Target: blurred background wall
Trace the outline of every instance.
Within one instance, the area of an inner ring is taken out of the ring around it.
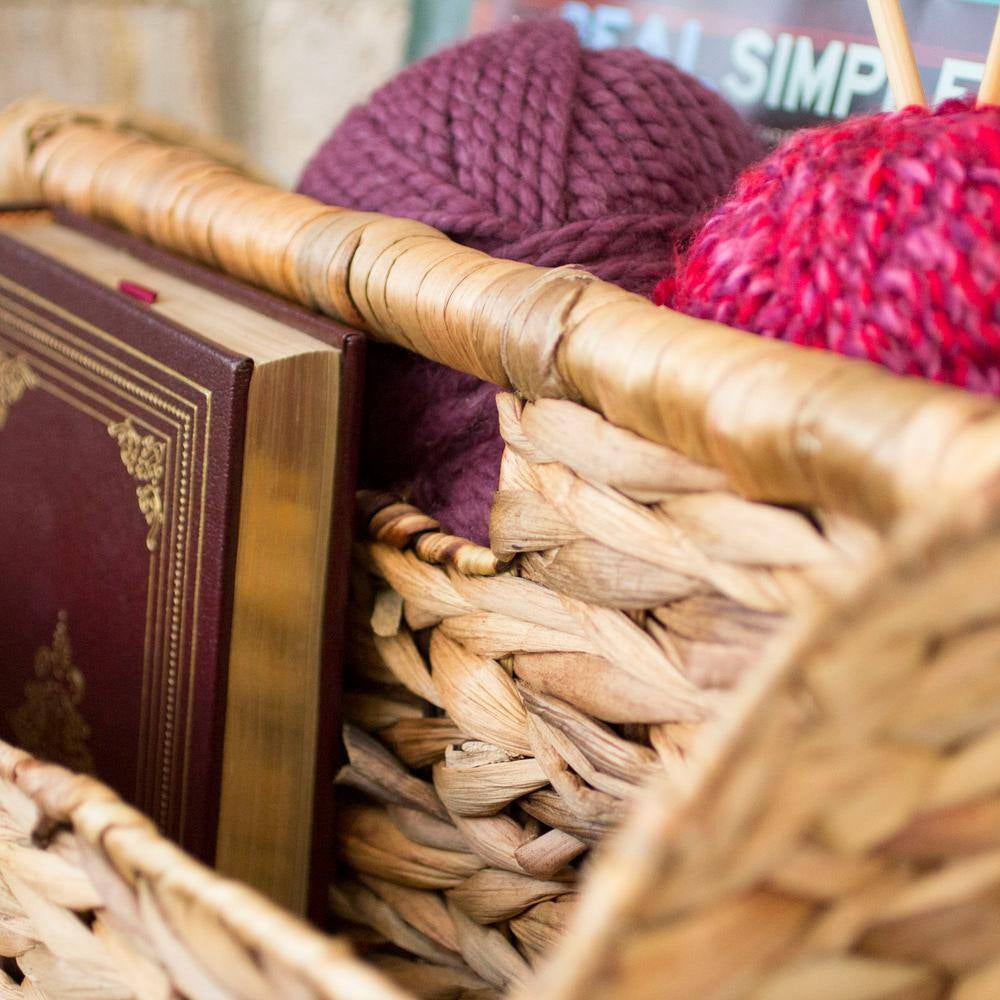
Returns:
[[[304,161],[343,113],[387,78],[405,61],[413,16],[410,0],[0,0],[0,105],[37,92],[80,102],[122,102],[146,108],[240,142],[265,171],[282,183],[292,184]],[[432,23],[417,9],[420,23]]]
[[[859,0],[421,0],[0,0],[0,105],[37,91],[79,102],[110,101],[139,105],[240,143],[263,170],[280,183],[292,184],[308,156],[342,115],[409,60],[428,53],[467,31],[485,30],[513,19],[560,15],[575,26],[586,46],[635,45],[658,57],[670,59],[719,90],[773,142],[790,129],[892,105],[884,64],[873,39],[866,5]],[[999,0],[903,0],[925,88],[935,101],[976,89]]]

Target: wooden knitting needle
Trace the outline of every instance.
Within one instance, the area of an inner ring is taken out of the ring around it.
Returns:
[[[987,104],[996,105],[1000,104],[1000,11],[998,15],[994,30],[977,99],[978,105]]]
[[[926,106],[926,98],[899,0],[867,0],[877,39],[886,64],[887,73],[897,109],[913,105]]]

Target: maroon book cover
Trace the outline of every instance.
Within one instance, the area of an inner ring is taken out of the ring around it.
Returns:
[[[168,835],[211,864],[215,850],[244,433],[253,362],[225,351],[129,295],[105,286],[22,244],[0,215],[0,604],[0,736],[39,755],[100,777],[154,819]],[[79,226],[89,235],[343,350],[339,449],[332,520],[313,847],[315,898],[323,894],[337,707],[363,344],[358,334],[102,227],[61,216],[61,224]]]

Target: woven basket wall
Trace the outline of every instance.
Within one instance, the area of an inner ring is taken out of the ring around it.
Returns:
[[[493,261],[415,223],[332,209],[258,185],[188,149],[165,147],[110,122],[49,105],[20,108],[0,123],[0,195],[40,198],[98,216],[424,354],[512,389],[498,400],[506,449],[488,551],[440,533],[433,522],[395,498],[363,495],[353,574],[339,855],[342,875],[331,889],[332,910],[357,950],[418,996],[490,996],[512,988],[547,996],[803,997],[974,997],[1000,950],[997,870],[1000,692],[995,683],[997,597],[989,585],[993,493],[1000,468],[1000,411],[993,402],[676,316],[580,273]],[[624,821],[626,828],[583,882],[588,852]]]
[[[548,400],[522,405],[508,395],[500,400],[507,449],[492,524],[493,554],[434,534],[434,524],[406,505],[363,495],[370,530],[355,559],[345,736],[349,764],[341,770],[341,877],[330,896],[345,933],[372,962],[414,988],[432,973],[401,964],[400,949],[434,969],[438,983],[461,961],[495,989],[521,982],[562,937],[577,905],[581,865],[590,849],[623,820],[643,784],[654,783],[661,810],[696,783],[712,746],[747,710],[747,701],[791,636],[848,593],[885,557],[885,536],[861,522],[817,508],[796,510],[741,499],[719,472],[615,428],[578,404]],[[919,603],[942,602],[944,619],[886,615],[823,666],[815,693],[773,697],[783,727],[732,765],[736,801],[693,823],[693,835],[704,841],[677,907],[683,914],[702,885],[714,903],[676,928],[645,930],[611,976],[621,997],[741,997],[737,971],[794,951],[795,939],[829,907],[832,929],[815,931],[835,952],[861,937],[868,911],[840,929],[859,894],[906,885],[908,862],[1000,846],[1000,804],[981,783],[995,780],[1000,748],[989,728],[999,722],[1000,632],[983,624],[952,584],[936,582]],[[778,997],[819,996],[819,984],[857,976],[859,983],[916,984],[914,996],[936,996],[944,980],[932,973],[843,960],[779,980]],[[996,922],[973,958],[1000,957],[1000,895],[970,904],[969,918]],[[870,731],[841,733],[850,712],[874,727],[897,707],[906,721],[882,743]],[[730,934],[749,943],[725,964],[712,956]],[[957,812],[933,788],[939,780],[956,782]],[[732,894],[764,871],[777,884]],[[918,939],[960,932],[931,920]],[[688,946],[699,956],[668,989]],[[782,742],[792,756],[789,777],[769,777],[784,764]],[[923,960],[921,944],[885,954]],[[605,891],[591,889],[598,916],[610,903]],[[610,892],[627,867],[619,865],[602,888]],[[577,976],[587,952],[577,948],[570,969]],[[824,805],[842,795],[836,809],[816,820]],[[830,827],[813,841],[811,821]]]
[[[589,875],[573,924],[530,993],[552,1000],[588,996],[625,1000],[752,997],[756,1000],[941,998],[987,1000],[1000,996],[1000,594],[992,584],[1000,561],[1000,482],[929,524],[923,517],[898,531],[884,557],[847,600],[833,602],[768,663],[720,740],[708,750],[699,782],[679,791],[658,780],[645,790],[623,835],[613,839]]]
[[[703,747],[699,780],[657,774],[637,796],[631,817],[605,843],[580,887],[569,931],[553,945],[549,963],[514,986],[514,1000],[586,997],[789,1000],[993,1000],[1000,992],[1000,769],[1000,596],[990,582],[1000,559],[1000,490],[993,489],[941,522],[902,530],[848,600],[821,601],[815,620],[767,657],[730,718]],[[156,834],[151,823],[102,786],[0,744],[0,955],[11,957],[0,974],[0,996],[21,1000],[62,997],[218,1000],[394,1000],[498,996],[480,976],[458,966],[385,955],[379,962],[404,988],[399,989],[354,957],[342,941],[327,939],[246,889],[210,873]],[[427,948],[415,927],[435,923],[433,897],[386,884],[403,917],[356,889],[345,891],[384,937]],[[448,908],[466,959],[486,971],[501,951],[498,930],[480,926],[454,903]],[[536,910],[532,953],[549,942],[552,921]],[[513,980],[528,972],[512,948],[507,955]]]
[[[492,523],[493,553],[434,534],[435,524],[404,504],[362,496],[370,537],[358,544],[351,609],[345,735],[348,760],[337,781],[353,791],[341,797],[340,880],[331,893],[335,911],[373,962],[395,968],[398,948],[444,968],[463,960],[494,988],[527,977],[528,967],[558,939],[575,904],[579,866],[590,848],[621,822],[641,783],[661,773],[682,782],[699,741],[731,714],[740,686],[759,669],[766,650],[796,619],[811,612],[817,595],[844,591],[880,550],[880,534],[859,521],[817,509],[800,511],[741,499],[721,472],[622,430],[575,403],[552,400],[523,404],[507,394],[499,399],[507,448]]]

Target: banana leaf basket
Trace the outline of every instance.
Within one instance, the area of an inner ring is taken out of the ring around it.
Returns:
[[[419,223],[334,208],[259,183],[190,138],[126,115],[32,100],[0,117],[0,199],[68,206],[505,389],[498,402],[506,448],[487,549],[450,535],[402,498],[362,493],[353,563],[338,834],[339,875],[330,890],[332,940],[190,860],[102,786],[4,746],[0,763],[0,997],[547,997],[972,1000],[1000,997],[1000,513],[1000,408],[993,401],[677,315],[569,267],[550,270],[489,258]]]

